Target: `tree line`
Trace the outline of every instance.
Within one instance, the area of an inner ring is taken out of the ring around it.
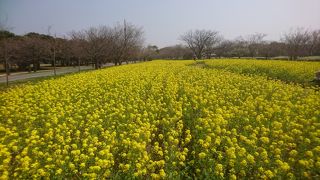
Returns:
[[[278,56],[288,56],[290,60],[297,60],[298,57],[311,56],[320,56],[320,30],[309,30],[302,28],[297,28],[286,33],[282,36],[280,41],[268,41],[264,40],[267,34],[257,33],[245,36],[241,36],[233,40],[224,39],[217,31],[207,30],[191,30],[180,36],[180,40],[184,42],[190,50],[195,58],[199,59],[206,58],[211,58],[212,56],[219,57],[261,57],[265,59]]]
[[[276,57],[282,59],[296,60],[300,57],[313,56],[320,56],[320,30],[309,30],[302,28],[296,28],[284,34],[279,41],[269,41],[265,40],[267,35],[262,33],[257,33],[238,37],[232,40],[225,39],[218,31],[208,30],[191,30],[181,35],[179,38],[183,43],[182,45],[169,46],[157,50],[158,54],[153,54],[152,58],[167,59],[189,59],[218,58],[224,57],[229,58],[240,58],[244,57],[268,59]]]
[[[42,34],[31,32],[21,36],[4,29],[0,31],[0,62],[7,69],[16,67],[19,70],[31,70],[35,71],[39,70],[42,63],[63,66],[90,65],[94,66],[96,69],[101,68],[104,63],[113,63],[116,65],[120,65],[124,62],[128,63],[131,61],[149,60],[149,49],[143,47],[144,39],[144,32],[141,28],[130,23],[125,22],[122,24],[118,23],[117,25],[111,26],[106,26],[92,27],[83,30],[70,32],[68,36],[64,37],[57,37],[49,34]]]

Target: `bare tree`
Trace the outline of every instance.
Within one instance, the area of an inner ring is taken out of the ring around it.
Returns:
[[[133,24],[128,23],[125,21],[124,22],[123,48],[123,61],[127,62],[133,58],[136,54],[139,49],[141,49],[144,41],[143,35],[143,31],[141,27],[134,26]]]
[[[305,28],[298,28],[289,32],[284,35],[283,40],[286,45],[287,53],[290,58],[290,60],[296,60],[297,58],[297,57],[306,55],[307,53],[308,42],[310,41],[310,35],[309,31],[304,29]]]
[[[10,29],[6,26],[6,22],[4,22],[0,21],[0,63],[4,65],[3,66],[6,72],[7,76],[7,82],[8,84],[8,79],[10,64],[10,60],[14,53],[14,43],[13,39],[15,36],[16,35],[8,30]],[[7,22],[7,17],[6,20]]]
[[[11,39],[15,37],[15,34],[12,33],[6,30],[0,30],[0,45],[1,49],[0,50],[0,54],[2,62],[4,65],[4,67],[6,67],[5,62],[7,58],[8,60],[8,47],[11,47],[11,43],[12,45]]]
[[[260,33],[256,33],[254,34],[248,35],[246,39],[248,47],[248,52],[251,57],[254,57],[258,55],[259,54],[259,50],[261,50],[262,46],[265,42],[263,40],[265,36],[266,38],[266,34]]]
[[[10,70],[11,66],[15,63],[13,59],[14,56],[16,51],[16,47],[15,40],[11,37],[12,38],[2,39],[0,42],[0,59],[1,59],[4,66],[4,67],[6,74],[6,78],[7,86],[9,81],[8,79],[9,73],[10,75]]]
[[[79,64],[79,58],[83,60],[81,61],[84,62],[86,60],[88,56],[85,50],[86,50],[86,47],[84,47],[88,44],[83,42],[78,39],[68,39],[64,37],[65,38],[56,38],[56,52],[57,60],[60,64],[62,66],[72,66],[74,67]],[[88,62],[87,62],[88,64],[90,63]]]
[[[136,56],[142,47],[144,41],[142,28],[140,28],[132,24],[128,23],[125,20],[123,24],[124,25],[120,24],[116,25],[113,29],[112,34],[110,37],[111,41],[111,47],[112,53],[108,55],[111,58],[115,65],[120,65],[124,62],[127,62],[135,56]]]
[[[52,56],[52,63],[51,63],[53,67],[54,73],[55,76],[56,74],[56,61],[57,47],[57,43],[56,36],[55,34],[54,38],[50,39],[49,41],[50,49]],[[48,34],[50,37],[51,31],[50,33],[52,26],[49,26],[48,29]]]
[[[196,30],[194,31],[190,30],[180,37],[181,40],[185,42],[192,51],[197,58],[198,59],[202,59],[203,56],[206,50],[208,50],[208,52],[217,41],[217,37],[218,33],[217,31],[205,30]]]
[[[87,40],[86,42],[85,34],[80,31],[81,32],[77,32],[73,31],[69,34],[71,38],[71,40],[69,40],[72,47],[71,50],[72,56],[76,58],[79,66],[82,64],[84,64],[88,65],[89,63],[87,54],[86,49],[88,45]]]
[[[217,34],[208,41],[205,46],[205,52],[204,52],[206,56],[207,59],[209,59],[213,56],[216,56],[216,52],[215,52],[217,47],[219,44],[219,43],[223,41],[223,36],[218,34]]]
[[[310,36],[309,45],[308,49],[309,53],[310,56],[319,55],[320,55],[320,30],[315,30],[311,32],[310,31]]]
[[[233,42],[229,40],[223,40],[218,43],[218,44],[214,49],[214,51],[217,57],[220,58],[223,56],[224,57],[230,57],[231,55],[232,50],[233,46]]]
[[[80,67],[82,64],[86,64],[87,63],[86,58],[86,53],[84,52],[82,47],[85,46],[85,42],[82,41],[78,39],[72,39],[68,41],[68,45],[70,46],[70,55],[73,60],[74,66],[76,63],[78,67],[78,71],[82,70],[80,68]]]
[[[92,27],[87,30],[76,32],[72,32],[70,33],[72,40],[77,42],[86,53],[88,57],[92,61],[96,68],[100,68],[102,64],[108,62],[112,62],[116,65],[120,65],[124,62],[134,59],[138,54],[142,46],[143,42],[143,33],[142,29],[135,26],[129,23],[124,22],[124,24],[119,24],[113,27],[100,26],[99,28]]]
[[[108,46],[109,38],[108,40],[108,35],[110,31],[109,27],[103,26],[99,26],[101,27],[95,28],[93,27],[85,31],[87,43],[87,52],[90,58],[94,64],[96,69],[101,68],[102,63],[105,63],[103,62],[105,59],[106,53]]]
[[[87,56],[95,67],[96,69],[100,68],[105,59],[106,53],[108,46],[109,41],[108,36],[110,33],[110,28],[106,26],[101,26],[99,27],[92,27],[86,30],[77,32],[72,32],[70,33],[73,40],[77,41],[78,42],[82,42],[81,44],[81,48],[86,52]]]
[[[238,37],[233,41],[232,54],[234,56],[238,57],[240,59],[242,57],[247,55],[248,53],[248,44],[246,40],[241,36],[239,37]]]
[[[18,60],[19,68],[22,69],[26,69],[27,67],[31,68],[30,65],[33,65],[32,70],[36,71],[40,69],[40,63],[43,62],[48,61],[51,57],[49,40],[53,37],[50,36],[36,33],[29,33],[21,37],[21,41],[19,45],[19,49],[17,53],[19,57],[19,62]]]

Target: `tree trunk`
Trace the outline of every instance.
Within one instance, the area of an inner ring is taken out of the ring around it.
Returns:
[[[40,55],[38,54],[36,61],[36,69],[39,70],[40,70]]]
[[[196,55],[199,60],[202,58],[201,53],[199,53]]]
[[[36,66],[35,58],[33,56],[33,71],[36,72],[37,71]]]
[[[40,63],[39,59],[36,63],[36,69],[39,70],[40,70]]]
[[[4,66],[5,66],[6,76],[6,84],[8,87],[9,83],[9,77],[10,71],[9,67],[10,69],[9,64],[9,59],[7,55],[7,50],[5,47],[5,56],[4,54],[5,58],[4,56],[5,61]]]
[[[99,68],[99,64],[98,60],[95,60],[95,69],[98,69]]]
[[[81,71],[80,66],[80,61],[81,63],[80,58],[79,56],[78,59],[78,71],[80,72]]]

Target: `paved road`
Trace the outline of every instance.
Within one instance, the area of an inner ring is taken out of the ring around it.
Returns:
[[[11,73],[9,76],[9,82],[12,81],[28,79],[40,77],[53,76],[54,74],[53,70],[40,70],[42,71],[34,72],[29,72]],[[57,75],[74,72],[78,72],[78,67],[60,67],[56,69],[56,73]],[[1,74],[0,77],[0,83],[5,83],[6,81],[6,76],[5,74]],[[91,66],[82,66],[81,65],[80,70],[89,70],[94,68]],[[113,66],[113,63],[107,63],[109,64],[105,64],[104,67],[111,66]]]

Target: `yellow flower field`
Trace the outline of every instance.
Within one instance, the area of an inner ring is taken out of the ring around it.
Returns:
[[[313,86],[303,88],[300,84],[287,84],[281,81],[271,80],[264,76],[248,76],[217,69],[209,69],[192,66],[193,61],[155,61],[146,63],[134,64],[69,75],[54,79],[42,81],[33,85],[26,84],[2,91],[0,97],[0,179],[38,179],[42,178],[59,179],[102,179],[106,178],[121,179],[135,178],[140,179],[185,179],[189,178],[234,179],[253,178],[251,179],[292,178],[320,178],[320,88]]]
[[[233,72],[244,74],[260,75],[275,79],[278,79],[287,82],[292,82],[305,84],[309,84],[315,77],[315,73],[320,70],[320,62],[283,61],[275,60],[250,60],[240,59],[242,60],[236,59],[223,59],[219,60],[215,59],[213,60],[206,60],[205,62],[209,67],[217,69],[221,69]]]

